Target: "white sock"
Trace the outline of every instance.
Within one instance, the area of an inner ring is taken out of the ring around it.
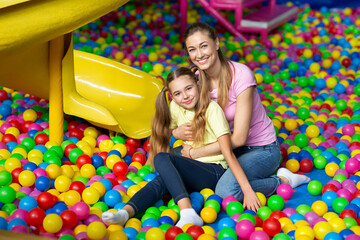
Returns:
[[[300,185],[307,183],[308,183],[312,180],[307,176],[299,174],[295,174],[286,168],[280,168],[277,172],[277,176],[281,176],[286,178],[287,180],[288,178],[289,183],[293,189]]]
[[[181,228],[186,224],[191,223],[195,225],[201,226],[203,225],[203,221],[202,219],[196,212],[193,208],[188,208],[180,211],[180,219],[177,223],[176,226]]]
[[[104,212],[102,215],[102,219],[105,223],[109,225],[114,223],[119,224],[123,227],[128,220],[129,219],[129,215],[127,211],[122,209],[115,213],[108,211]]]

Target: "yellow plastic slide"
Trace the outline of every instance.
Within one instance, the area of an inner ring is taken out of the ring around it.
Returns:
[[[62,143],[63,112],[83,118],[98,126],[120,132],[132,138],[143,138],[149,136],[151,131],[151,120],[155,111],[155,99],[162,86],[162,82],[146,73],[111,60],[92,54],[74,51],[72,47],[71,32],[80,27],[100,17],[126,3],[129,0],[30,0],[13,0],[0,4],[0,85],[50,100],[50,139]]]

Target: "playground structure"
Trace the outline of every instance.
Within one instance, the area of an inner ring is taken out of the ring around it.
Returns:
[[[202,5],[205,10],[206,10],[226,28],[230,32],[235,36],[240,37],[243,41],[247,41],[246,37],[241,33],[247,32],[252,33],[259,33],[262,41],[266,40],[269,32],[295,17],[299,9],[295,6],[276,5],[276,0],[270,0],[268,6],[262,6],[261,4],[265,0],[246,0],[248,1],[240,0],[194,0]],[[187,25],[187,0],[180,0],[181,24],[181,32],[184,33]],[[235,10],[235,21],[233,24],[221,14],[218,10]],[[253,8],[260,5],[259,9],[245,16],[243,16],[244,9],[249,8]]]
[[[101,1],[93,0],[84,1],[78,0],[39,0],[35,1],[20,0],[0,3],[0,21],[2,26],[0,30],[0,85],[40,97],[44,99],[49,99],[49,127],[50,139],[60,144],[63,140],[63,129],[64,113],[80,117],[97,126],[122,133],[133,138],[143,138],[151,135],[151,120],[155,112],[155,99],[162,86],[161,80],[141,71],[106,58],[83,52],[73,50],[72,31],[112,11],[125,4],[128,0],[105,0]]]

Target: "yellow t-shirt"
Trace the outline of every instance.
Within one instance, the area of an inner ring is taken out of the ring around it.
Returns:
[[[212,143],[216,142],[219,137],[225,134],[231,134],[229,126],[223,111],[221,107],[214,101],[211,101],[207,109],[206,114],[206,128],[203,142],[195,146],[192,141],[185,141],[184,143],[192,146],[193,147],[200,147]],[[171,101],[169,106],[171,118],[170,129],[174,129],[179,126],[183,124],[191,122],[193,119],[195,114],[195,110],[188,110],[181,107],[173,101]],[[226,169],[228,166],[223,154],[219,154],[215,155],[198,158],[196,160],[203,162],[210,163],[220,164]]]

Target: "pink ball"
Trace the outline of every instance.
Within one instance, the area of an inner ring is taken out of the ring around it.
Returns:
[[[115,185],[112,189],[112,190],[116,190],[121,191],[125,193],[127,192],[125,187],[121,185]]]
[[[239,237],[243,239],[249,239],[251,234],[255,231],[255,227],[252,221],[245,219],[241,220],[236,224],[236,232]]]
[[[236,213],[234,214],[230,217],[230,218],[236,222],[237,223],[239,219],[239,217],[242,215],[240,213]]]
[[[287,208],[283,210],[283,213],[288,217],[289,217],[294,214],[298,212],[293,208]]]
[[[153,227],[149,226],[144,226],[146,227],[142,227],[140,230],[140,232],[146,232]]]
[[[98,216],[95,214],[91,214],[84,220],[84,224],[86,225],[90,225],[89,224],[95,221],[99,221],[100,220],[99,216]]]
[[[355,133],[355,127],[352,125],[350,124],[346,124],[342,127],[342,131],[343,135],[353,136]]]
[[[106,135],[102,134],[104,135],[100,135],[97,139],[97,145],[98,147],[100,143],[105,140],[110,140],[110,137]]]
[[[252,233],[250,236],[249,240],[268,240],[270,239],[266,232],[259,230],[257,230],[253,232]]]
[[[108,173],[104,174],[103,178],[110,178],[115,179],[116,177],[116,175],[112,173]]]
[[[304,216],[305,217],[307,222],[312,226],[313,226],[314,221],[318,218],[319,218],[318,214],[314,213],[316,212],[308,211],[310,212],[305,213]]]
[[[352,193],[348,190],[344,188],[341,189],[336,192],[338,196],[338,197],[342,197],[346,199],[350,202],[352,199]]]
[[[235,197],[231,196],[228,196],[224,198],[222,202],[222,207],[225,212],[226,210],[226,208],[229,203],[233,201],[238,201]]]
[[[24,209],[16,209],[12,214],[11,216],[14,218],[18,218],[24,220],[26,223],[27,221],[27,219],[28,211],[27,211]]]
[[[33,173],[35,174],[36,178],[37,178],[41,176],[47,176],[47,174],[46,170],[45,170],[41,168],[38,168],[34,170]]]
[[[345,170],[349,173],[354,174],[359,171],[360,167],[360,163],[357,159],[353,158],[350,158],[346,160],[345,165]]]
[[[293,194],[293,190],[291,186],[289,184],[283,183],[279,185],[276,191],[276,193],[282,197],[283,197],[284,200],[286,200],[290,199]]]
[[[88,205],[84,202],[78,202],[77,204],[76,202],[72,208],[72,211],[77,215],[79,220],[83,220],[86,219],[89,215],[90,209]]]
[[[9,123],[5,122],[6,123],[1,124],[0,128],[0,132],[3,134],[5,134],[6,130],[10,127],[11,127],[13,126]]]
[[[332,184],[336,186],[338,188],[336,189],[341,189],[342,187],[341,183],[339,181],[335,180],[332,180],[328,181],[328,184]]]
[[[360,236],[359,236],[356,234],[352,234],[348,235],[345,239],[346,240],[360,240]]]
[[[66,227],[62,227],[58,233],[56,233],[56,237],[60,238],[62,236],[67,234],[73,236],[74,234],[72,230],[70,228]]]
[[[23,225],[17,225],[13,227],[12,226],[11,231],[15,232],[24,233],[29,233],[29,231],[27,227]]]
[[[34,123],[32,124],[28,127],[28,131],[32,130],[41,131],[44,129],[39,125],[40,124]]]
[[[21,133],[17,138],[17,143],[20,144],[21,144],[22,140],[25,138],[29,138],[29,135],[25,133]]]
[[[345,169],[341,169],[341,168],[337,170],[336,169],[334,176],[336,176],[338,174],[342,174],[347,178],[349,178],[349,174]]]

